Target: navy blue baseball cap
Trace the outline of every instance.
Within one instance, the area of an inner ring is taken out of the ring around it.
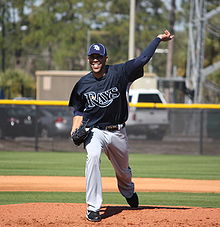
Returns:
[[[93,54],[98,54],[102,56],[107,56],[107,51],[104,45],[100,43],[95,43],[91,45],[88,50],[88,56],[92,55]]]

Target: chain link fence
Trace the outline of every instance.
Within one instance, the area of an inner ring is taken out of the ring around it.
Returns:
[[[136,111],[141,111],[141,118],[140,122],[135,122],[131,125],[127,124],[127,130],[129,141],[129,146],[130,152],[143,153],[174,154],[214,155],[220,155],[220,109],[194,108],[162,108],[166,111],[167,117],[166,124],[162,124],[160,120],[152,122],[143,118],[154,117],[149,114],[154,114],[158,111],[161,111],[161,108],[153,108],[153,112],[149,111],[152,108],[140,108]],[[72,152],[79,151],[83,151],[83,147],[78,147],[74,146],[70,138],[70,132],[72,124],[72,110],[68,107],[64,105],[42,105],[30,104],[26,105],[8,104],[0,104],[0,151],[67,151]]]

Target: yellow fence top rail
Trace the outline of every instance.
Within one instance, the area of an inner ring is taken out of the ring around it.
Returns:
[[[57,101],[41,100],[15,100],[3,99],[5,100],[0,100],[0,104],[9,104],[26,105],[60,105],[67,106],[68,104],[68,102],[66,101]]]
[[[160,103],[140,103],[134,104],[130,103],[128,104],[132,107],[137,107],[154,108],[176,108],[199,109],[220,109],[220,104],[189,104],[171,103],[164,104]]]
[[[129,103],[129,106],[132,107],[152,108],[178,108],[183,109],[181,108],[188,109],[220,109],[220,104],[190,104],[170,103],[165,104],[159,103],[141,103],[135,104]],[[18,100],[2,99],[1,101],[0,99],[0,104],[8,104],[27,105],[51,105],[68,106],[68,101],[60,101],[40,100]]]

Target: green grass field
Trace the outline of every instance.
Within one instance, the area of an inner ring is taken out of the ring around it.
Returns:
[[[133,172],[133,177],[142,177],[165,178],[201,179],[220,179],[220,156],[204,156],[182,155],[163,155],[141,154],[129,154],[130,162]],[[54,152],[6,152],[0,151],[0,175],[17,175],[60,176],[84,176],[84,170],[86,158],[86,153]],[[102,176],[114,176],[114,172],[110,162],[103,153],[101,166]]]
[[[133,172],[133,177],[173,178],[219,180],[220,178],[220,156],[203,156],[181,155],[161,155],[139,154],[130,154],[130,162]],[[0,175],[17,175],[62,176],[84,176],[84,170],[86,158],[86,153],[54,152],[8,152],[0,151]],[[141,205],[163,205],[188,206],[211,207],[220,207],[220,194],[214,193],[171,193],[147,192],[145,193],[139,193],[140,201]],[[85,193],[57,192],[0,192],[0,204],[24,203],[37,202],[46,202],[85,203]],[[126,204],[123,197],[118,193],[103,193],[103,203],[116,204]],[[104,154],[102,156],[101,171],[103,176],[114,176],[114,171],[109,161]]]

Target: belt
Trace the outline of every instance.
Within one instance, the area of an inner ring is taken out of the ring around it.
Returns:
[[[125,127],[125,123],[121,124],[111,125],[103,126],[99,125],[93,127],[95,128],[99,128],[97,129],[112,131],[119,130]]]

